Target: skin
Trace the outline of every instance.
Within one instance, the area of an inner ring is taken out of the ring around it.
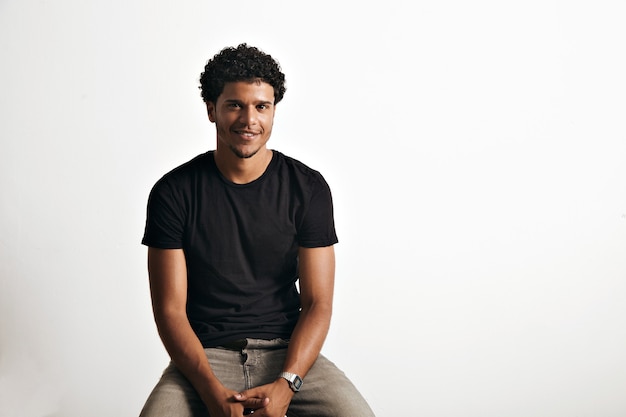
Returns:
[[[161,339],[172,360],[192,384],[207,407],[211,417],[241,417],[245,408],[256,409],[254,416],[283,417],[294,394],[285,379],[279,377],[272,383],[250,389],[240,393],[224,387],[214,374],[206,358],[203,347],[190,326],[186,313],[187,289],[187,278],[185,254],[182,249],[166,249],[148,248],[148,267],[154,315]],[[263,81],[227,83],[215,103],[207,103],[208,119],[216,124],[217,140],[215,160],[222,174],[231,181],[241,184],[251,182],[262,175],[272,158],[272,152],[266,146],[271,134],[275,112],[273,87]],[[283,370],[300,375],[303,379],[317,358],[327,335],[331,319],[335,269],[334,246],[328,247],[299,249],[299,272],[302,310],[298,322],[292,335]]]
[[[238,82],[226,83],[222,93],[215,103],[207,102],[207,109],[209,120],[216,124],[217,144],[214,156],[218,167],[223,175],[233,182],[243,184],[253,181],[263,174],[272,158],[272,152],[266,146],[271,134],[275,112],[273,87],[265,82],[255,81],[251,82]]]

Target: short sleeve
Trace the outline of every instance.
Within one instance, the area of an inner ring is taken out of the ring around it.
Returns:
[[[311,196],[298,231],[298,242],[300,246],[311,248],[330,246],[338,242],[336,233],[334,220],[332,196],[330,188],[322,176],[318,173],[312,185],[311,192]]]
[[[148,246],[166,249],[178,249],[183,247],[184,228],[185,220],[184,200],[180,194],[180,191],[176,191],[170,182],[165,179],[161,179],[152,189],[148,200],[146,223],[142,244]]]

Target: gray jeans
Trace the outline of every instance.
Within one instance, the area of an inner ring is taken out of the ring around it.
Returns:
[[[306,376],[301,390],[293,396],[287,413],[287,417],[375,417],[365,400],[343,372],[321,354]],[[244,347],[208,348],[205,352],[215,374],[226,387],[239,391],[273,382],[282,369],[287,349],[288,342],[281,339],[268,340],[248,339]],[[153,390],[145,404],[139,417],[208,417],[208,411],[192,386],[174,365],[170,364]]]

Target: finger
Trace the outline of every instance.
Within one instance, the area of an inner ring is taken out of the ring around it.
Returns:
[[[241,403],[245,406],[254,407],[262,407],[266,406],[269,402],[269,397],[250,397],[244,392],[233,395],[233,400]]]
[[[263,398],[246,398],[242,400],[241,401],[241,402],[245,408],[257,409],[265,407],[269,404],[270,400],[267,396]]]

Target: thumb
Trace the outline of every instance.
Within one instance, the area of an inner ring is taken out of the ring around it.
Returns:
[[[234,396],[235,400],[243,404],[244,407],[253,409],[257,409],[265,407],[270,403],[270,397],[248,397],[243,393],[239,393]]]
[[[261,407],[268,405],[270,400],[269,397],[251,397],[245,392],[240,392],[233,395],[234,400],[238,402],[245,402],[250,405],[257,405]]]

